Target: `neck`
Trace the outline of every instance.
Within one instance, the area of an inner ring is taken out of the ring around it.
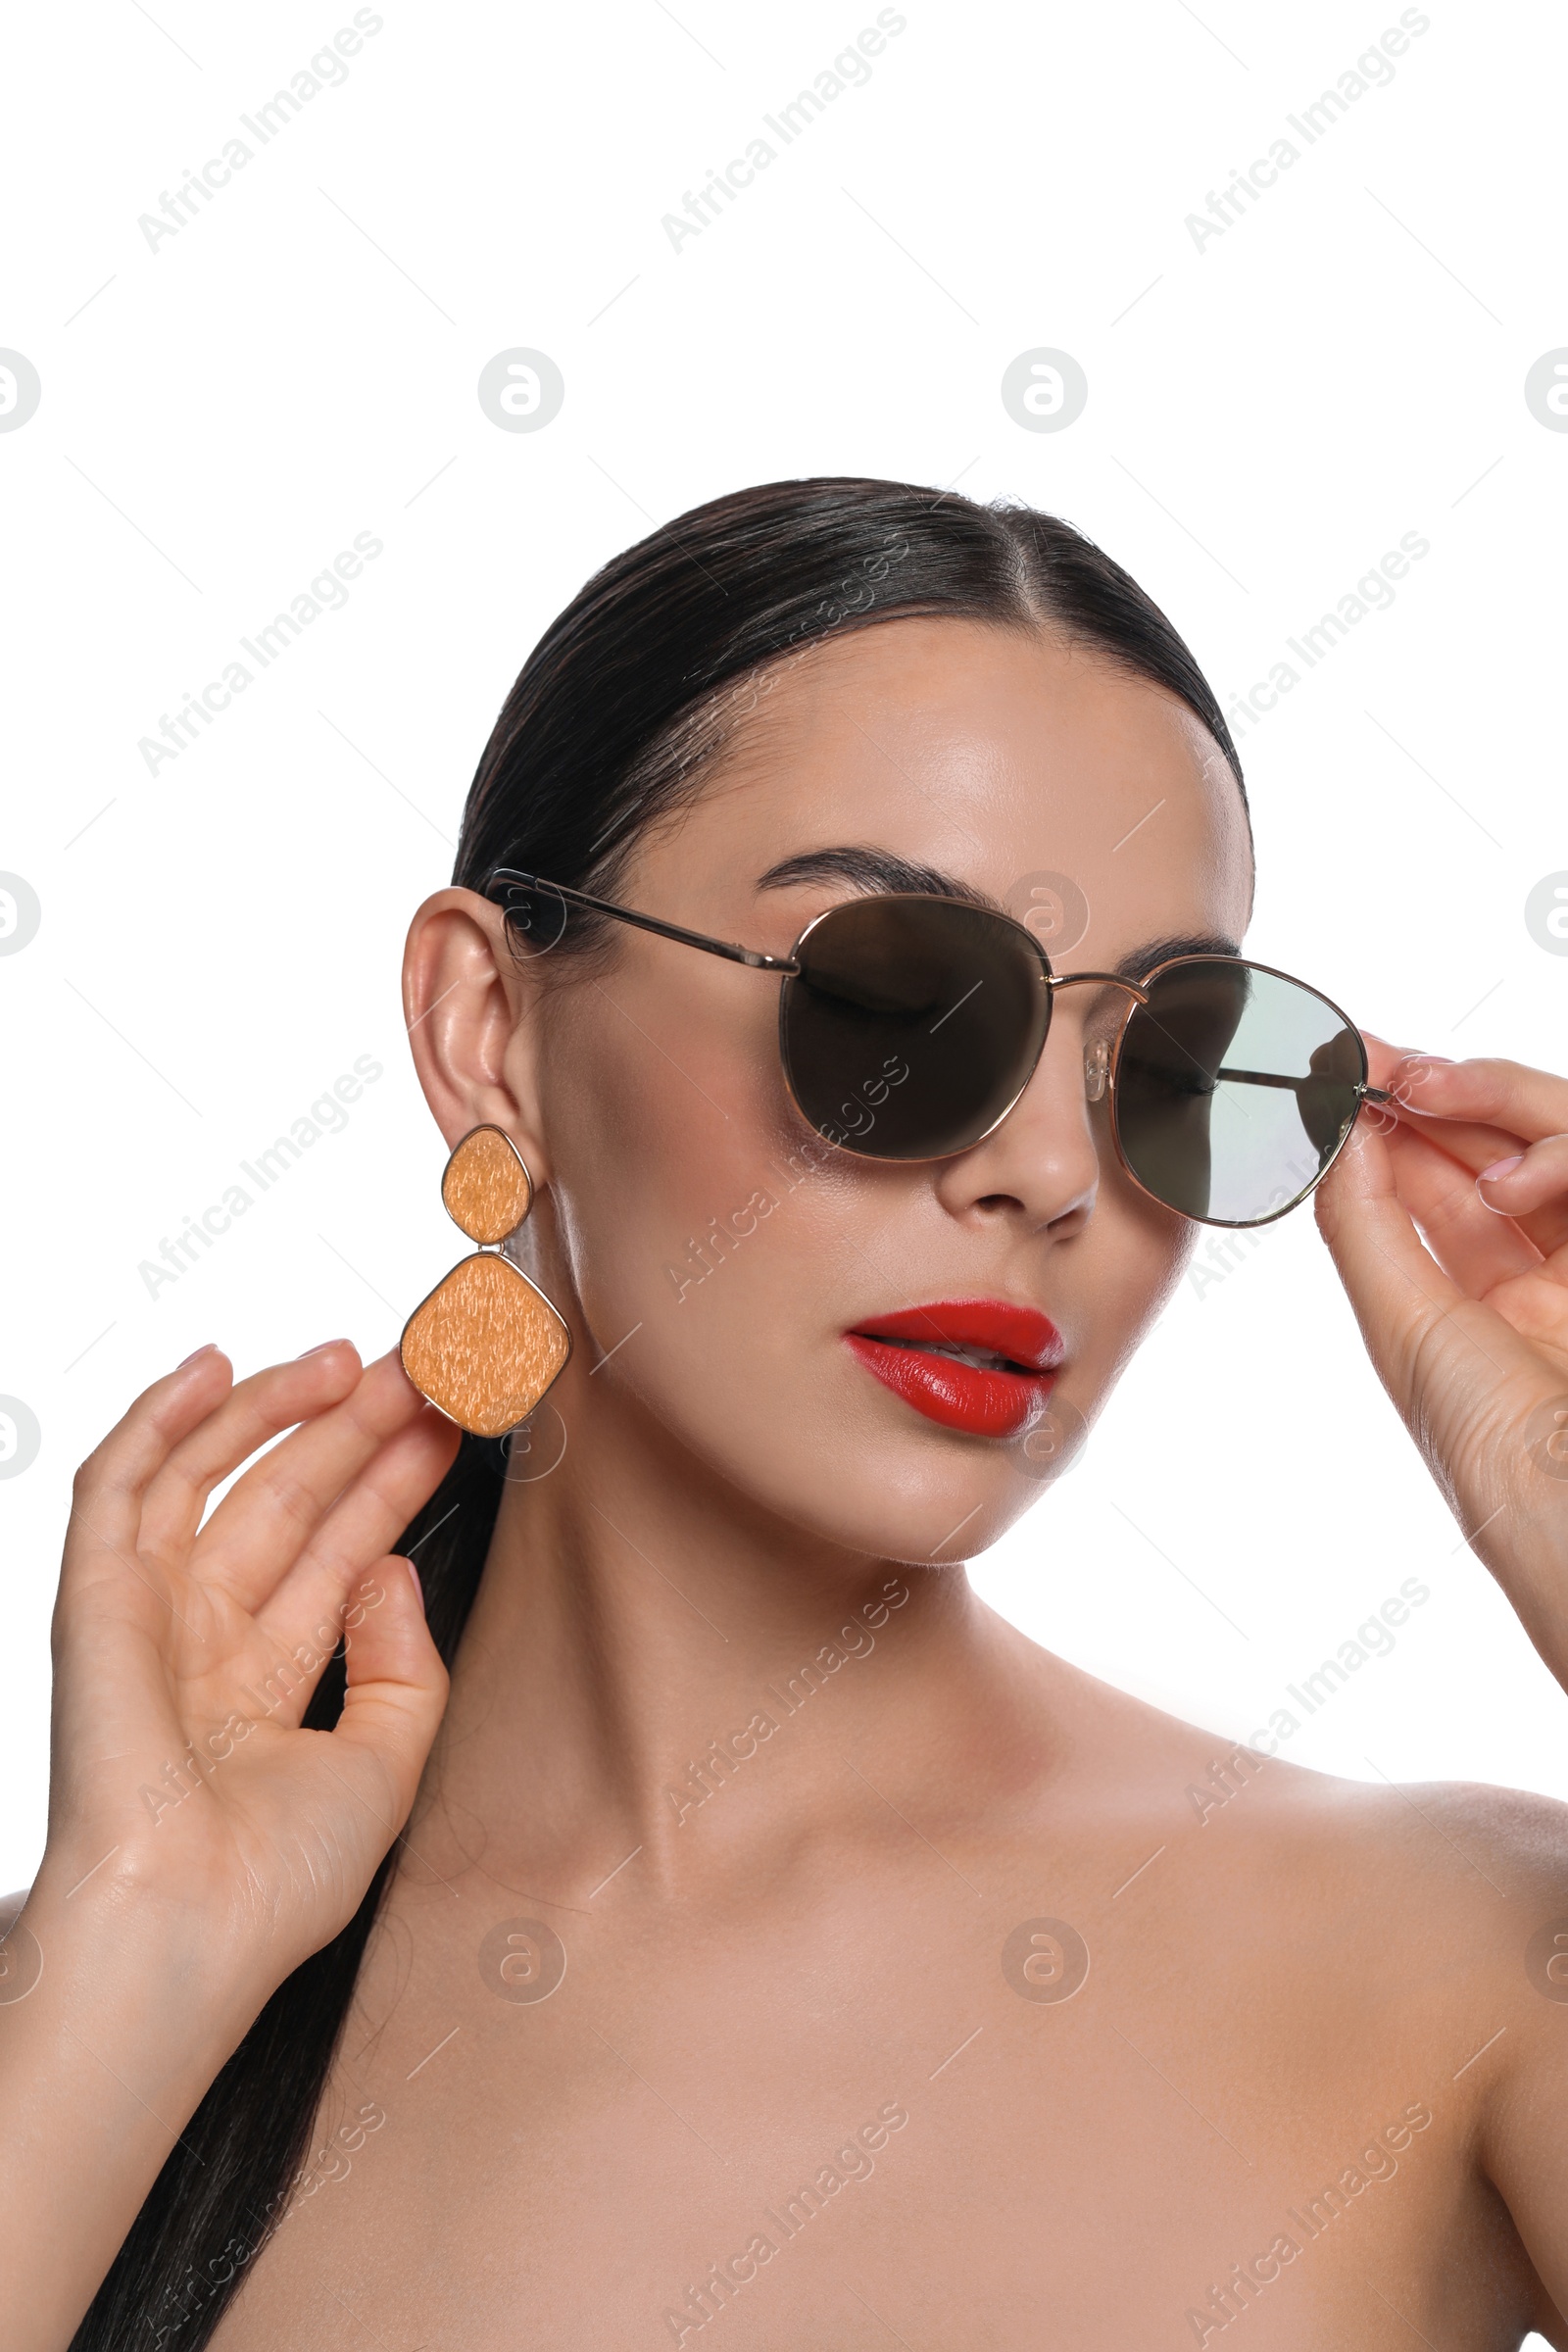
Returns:
[[[635,1853],[637,1882],[665,1893],[731,1871],[740,1853],[814,1838],[858,1790],[905,1810],[942,1775],[949,1801],[1016,1757],[1004,1728],[1021,1717],[1018,1642],[973,1596],[962,1565],[911,1566],[842,1550],[765,1514],[637,1414],[606,1397],[583,1419],[572,1413],[573,1442],[551,1468],[563,1425],[546,1411],[532,1454],[514,1451],[482,1582],[455,1664],[449,1704],[412,1842],[443,1876],[476,1854],[471,1824],[484,1823],[483,1868],[503,1882],[569,1905],[582,1904]]]

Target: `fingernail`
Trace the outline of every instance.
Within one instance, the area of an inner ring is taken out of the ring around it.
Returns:
[[[424,1600],[421,1582],[416,1568],[412,1558],[406,1561],[420,1608],[422,1614],[424,1606]]]
[[[195,1350],[178,1364],[175,1369],[183,1369],[194,1363],[201,1357],[213,1351],[217,1344],[209,1343]]]
[[[344,1340],[338,1339],[321,1343],[311,1348],[304,1351],[297,1360],[305,1360],[316,1353],[322,1352],[331,1348],[347,1344]]]
[[[1524,1154],[1516,1154],[1501,1158],[1482,1171],[1477,1179],[1477,1183],[1489,1183],[1500,1180],[1516,1171],[1522,1164]]]

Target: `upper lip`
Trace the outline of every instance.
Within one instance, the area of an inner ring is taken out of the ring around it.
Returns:
[[[970,1349],[1003,1357],[1011,1364],[1037,1374],[1058,1369],[1063,1359],[1066,1346],[1054,1323],[1040,1309],[1004,1299],[984,1298],[932,1302],[870,1316],[853,1328],[855,1336],[939,1348]]]

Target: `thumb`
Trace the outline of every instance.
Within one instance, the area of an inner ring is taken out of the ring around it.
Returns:
[[[1499,1379],[1526,1367],[1526,1350],[1509,1326],[1461,1290],[1432,1257],[1397,1194],[1392,1152],[1371,1119],[1364,1119],[1356,1128],[1315,1196],[1316,1221],[1349,1299],[1374,1367],[1396,1407],[1418,1437],[1417,1420],[1434,1436],[1433,1423],[1446,1417],[1442,1407],[1474,1391],[1478,1363]]]
[[[402,1828],[412,1809],[419,1778],[446,1705],[450,1680],[426,1625],[418,1578],[411,1559],[388,1554],[361,1581],[359,1607],[351,1607],[346,1624],[346,1692],[343,1710],[331,1737],[362,1796],[386,1818],[388,1838]]]

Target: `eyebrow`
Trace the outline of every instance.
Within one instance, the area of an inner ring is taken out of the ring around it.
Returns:
[[[1228,936],[1216,932],[1170,935],[1142,945],[1122,957],[1112,968],[1118,976],[1138,980],[1163,962],[1182,956],[1240,957],[1240,944]]]
[[[868,846],[841,846],[805,853],[776,863],[758,879],[758,891],[777,890],[823,882],[841,882],[863,894],[886,893],[936,896],[1004,914],[1009,910],[992,895],[942,869],[902,858],[894,853]],[[1159,964],[1182,956],[1235,957],[1240,956],[1240,943],[1222,933],[1199,932],[1160,936],[1129,952],[1112,967],[1119,978],[1138,979]]]
[[[936,896],[977,906],[994,912],[1006,911],[991,895],[938,868],[909,861],[888,851],[866,846],[842,846],[806,853],[781,861],[762,874],[756,885],[759,891],[785,889],[820,882],[844,882],[861,893],[889,893]]]

